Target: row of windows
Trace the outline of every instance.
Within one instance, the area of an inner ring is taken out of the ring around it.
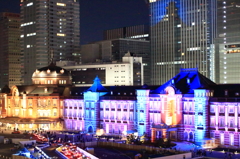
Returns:
[[[67,106],[78,107],[83,107],[84,102],[83,104],[81,101],[81,103],[67,102],[66,103],[65,101],[64,106],[69,107]]]
[[[40,117],[48,117],[55,116],[53,117],[57,116],[57,110],[54,110],[52,115],[50,110],[38,110],[37,112],[37,116]],[[29,115],[27,116],[32,116],[33,115],[33,111],[34,110],[30,109],[29,108],[28,113],[27,115],[25,111],[22,111],[22,115],[24,116]],[[14,116],[19,116],[20,114],[20,113],[19,109],[15,109]]]
[[[130,120],[130,121],[134,119],[133,116],[134,118],[134,114],[133,112],[127,113],[117,113],[114,115],[113,113],[105,112],[101,111],[100,114],[100,119],[109,119],[116,120],[114,119],[119,120]]]
[[[73,71],[87,71],[88,70],[88,68],[78,68],[78,69],[73,69]],[[105,70],[105,68],[95,68],[95,70]],[[91,70],[92,70],[92,67]],[[90,68],[89,68],[90,69]]]
[[[223,118],[219,118],[218,122],[218,126],[216,123],[216,119],[215,118],[211,118],[210,123],[211,126],[216,126],[223,127],[227,126],[232,128],[236,125],[238,124],[234,122],[234,118],[229,118],[227,123],[225,123],[225,119]],[[240,120],[239,121],[240,123]]]
[[[194,111],[194,107],[193,103],[190,103],[184,102],[184,111]]]
[[[116,82],[125,82],[125,80],[121,80],[123,81],[113,81]]]
[[[119,76],[115,76],[114,78],[119,78]],[[121,76],[121,78],[125,78],[125,76]]]
[[[114,65],[114,67],[119,67],[119,65]],[[121,65],[121,67],[125,67],[125,65]]]
[[[52,80],[46,80],[45,79],[44,84],[54,84],[54,81]],[[58,83],[61,84],[66,84],[66,80],[59,80]],[[34,83],[37,84],[42,84],[39,80],[35,80]]]
[[[66,117],[84,117],[83,111],[79,111],[69,110],[65,110],[64,115]],[[87,114],[87,113],[86,112],[86,114]]]
[[[71,83],[76,84],[86,84],[86,82],[84,81],[74,81]],[[92,83],[91,82],[91,84],[92,84]]]
[[[119,104],[115,103],[111,104],[106,104],[102,103],[100,106],[101,108],[106,107],[104,108],[109,108],[116,109],[114,108],[121,109],[121,108],[124,109],[129,109],[127,108],[132,109],[134,108],[134,104]]]
[[[234,113],[235,111],[235,107],[233,106],[227,106],[227,108],[226,108],[229,114],[230,113]],[[218,108],[218,112],[221,113],[225,113],[225,106],[219,106]],[[210,112],[215,113],[216,112],[215,109],[216,111],[215,105],[211,105],[210,108]],[[239,113],[240,111],[240,107],[238,107],[237,110],[239,109]]]

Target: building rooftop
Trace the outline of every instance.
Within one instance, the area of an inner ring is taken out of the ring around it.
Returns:
[[[108,90],[104,87],[102,86],[101,81],[98,77],[98,76],[92,81],[94,81],[93,85],[86,91],[97,92],[108,92]]]
[[[55,63],[51,62],[48,66],[37,69],[38,72],[39,70],[39,73],[44,72],[44,73],[50,71],[49,74],[53,72],[55,72],[59,75],[57,76],[69,76],[70,74],[70,72],[65,69],[62,68],[57,66],[56,65]],[[35,71],[33,76],[35,75],[36,77]]]
[[[194,89],[204,89],[211,88],[211,86],[216,85],[216,84],[209,79],[203,75],[199,73],[197,68],[192,68],[190,69],[181,69],[179,74],[178,74],[174,77],[158,88],[154,91],[152,92],[154,93],[161,94],[159,93],[163,94],[167,93],[165,91],[166,87],[171,86],[176,89],[175,90],[175,91],[178,95],[178,93],[187,94],[192,94],[194,93]]]

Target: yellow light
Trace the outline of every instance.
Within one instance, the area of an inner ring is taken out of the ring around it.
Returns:
[[[61,33],[57,33],[57,36],[65,36],[65,34]]]
[[[64,72],[63,68],[60,72],[62,75]]]
[[[156,2],[156,0],[149,0],[150,3]]]
[[[104,134],[104,130],[102,129],[97,129],[96,134],[98,136],[100,136]]]
[[[62,3],[57,3],[57,6],[66,6],[66,4]]]

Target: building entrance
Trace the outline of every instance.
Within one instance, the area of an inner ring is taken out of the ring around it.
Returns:
[[[50,124],[39,124],[39,128],[45,130],[50,130]]]
[[[93,128],[94,127],[90,126],[88,128],[88,133],[93,133]]]

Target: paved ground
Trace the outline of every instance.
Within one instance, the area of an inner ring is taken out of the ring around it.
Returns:
[[[0,144],[0,159],[4,159],[2,158],[6,159],[6,157],[8,158],[12,156],[12,154],[18,153],[17,152],[21,149],[19,149],[15,147],[14,148],[14,144]],[[7,131],[1,129],[0,132],[0,136],[4,136],[4,138],[22,138],[29,139],[29,136],[21,134],[11,134],[12,131],[8,130],[5,130]]]
[[[207,156],[204,158],[209,157],[222,159],[240,159],[240,150],[239,148],[238,153],[236,153],[230,157],[228,152],[226,155],[225,152],[215,151],[210,152],[210,151],[207,150],[206,152]],[[177,150],[190,151],[196,152],[199,148],[200,149],[202,148],[198,147],[195,145],[191,143],[187,142],[175,142],[177,145],[175,147]],[[195,157],[197,157],[196,154]]]
[[[95,156],[99,158],[100,159],[132,159],[132,155],[128,153],[124,152],[123,154],[123,152],[113,148],[107,148],[109,149],[103,148],[94,148]]]
[[[0,144],[0,159],[1,159],[5,158],[6,159],[6,157],[8,158],[12,156],[12,154],[14,154],[18,152],[20,150],[16,148],[15,149],[14,144]]]
[[[98,158],[103,159],[111,159],[109,158],[118,159],[129,159],[136,155],[137,151],[130,151],[118,150],[114,148],[94,148],[95,153]],[[8,157],[8,159],[12,156],[11,155],[19,151],[20,150],[16,148],[15,149],[14,144],[0,144],[0,159],[2,159]],[[229,156],[229,154],[224,152],[214,151],[213,150],[211,154],[209,151],[206,151],[207,156],[203,158],[215,158],[222,159],[220,158],[227,159],[240,159],[240,150],[239,148],[238,153],[235,153],[235,155]],[[174,147],[178,150],[189,151],[196,152],[201,147],[198,147],[191,143],[185,142],[176,142],[177,145]],[[5,131],[0,130],[0,136],[5,136],[5,138],[22,138],[29,139],[30,137],[29,135],[17,134],[11,134],[12,131],[9,130]],[[55,146],[51,146],[49,147],[44,149],[44,151],[48,156],[52,157],[61,158],[55,152]],[[87,135],[86,134],[85,139],[90,141],[92,136],[91,135]],[[69,136],[69,139],[72,140],[77,141],[77,135],[76,137],[75,135],[73,140],[73,136]],[[62,133],[59,137],[63,137]]]

